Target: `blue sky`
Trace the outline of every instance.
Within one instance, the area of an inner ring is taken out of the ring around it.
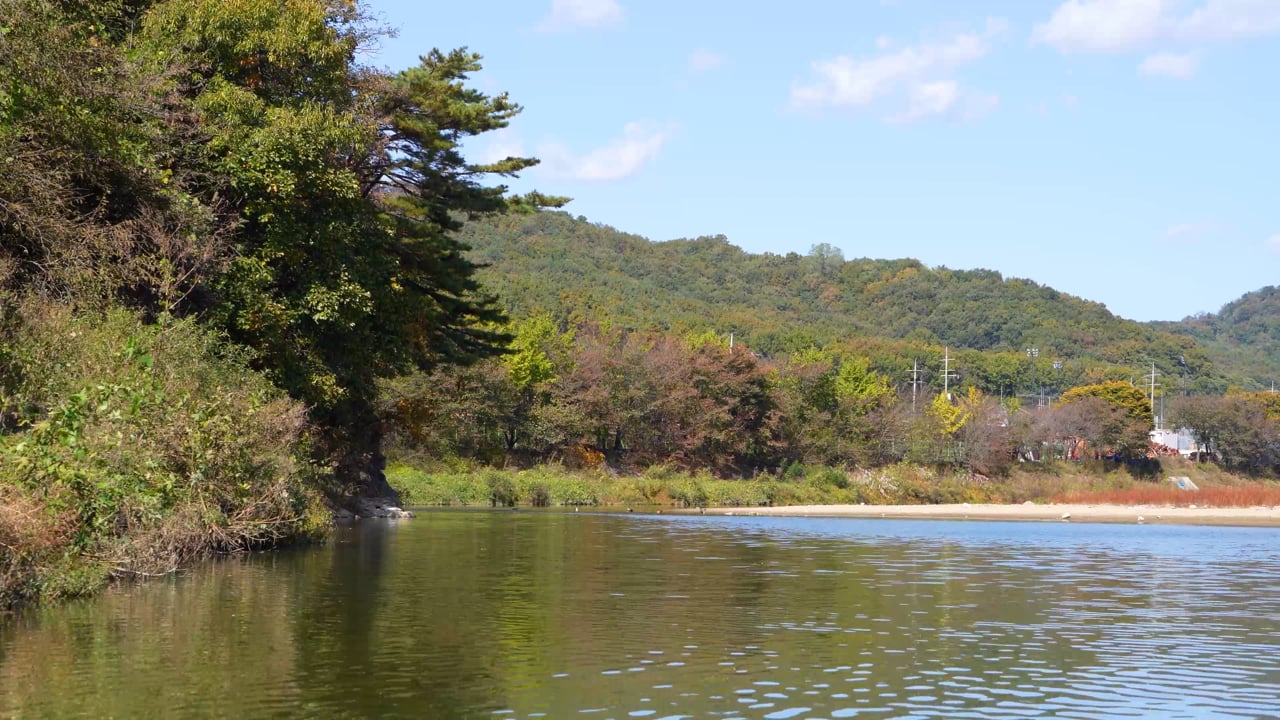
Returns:
[[[1116,314],[1137,320],[1174,319],[1217,308],[1245,292],[1278,282],[1280,239],[1280,0],[790,0],[476,0],[451,3],[367,0],[368,8],[399,35],[382,41],[369,62],[395,70],[412,65],[425,51],[465,46],[485,56],[485,69],[472,84],[488,92],[508,91],[526,110],[507,131],[478,139],[470,150],[475,159],[532,154],[544,162],[512,186],[571,196],[569,212],[656,240],[719,234],[750,252],[803,253],[823,241],[841,248],[846,257],[917,258],[931,266],[992,269],[1106,304]]]

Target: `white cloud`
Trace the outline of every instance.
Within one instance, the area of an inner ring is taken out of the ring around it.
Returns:
[[[1179,54],[1173,53],[1161,53],[1146,57],[1140,64],[1138,68],[1139,75],[1158,76],[1183,79],[1193,76],[1197,70],[1200,58],[1194,53]]]
[[[697,49],[690,54],[688,66],[690,72],[696,74],[704,73],[721,67],[726,61],[725,57],[721,54],[711,50],[705,49]]]
[[[960,97],[959,85],[953,81],[942,81],[940,82],[922,83],[909,90],[909,105],[905,112],[889,119],[895,123],[910,123],[934,115],[946,114],[954,109]]]
[[[609,181],[622,179],[635,175],[656,158],[670,137],[669,131],[644,122],[630,122],[625,125],[622,136],[601,147],[582,154],[575,154],[560,143],[549,143],[538,147],[538,153],[546,170],[557,177],[582,181]]]
[[[909,46],[892,53],[865,60],[857,60],[848,56],[840,56],[833,59],[814,62],[812,68],[817,77],[814,82],[793,86],[791,95],[794,104],[807,107],[862,107],[885,95],[897,90],[909,81],[937,72],[945,72],[983,57],[989,51],[986,42],[978,35],[967,34],[958,36],[946,44]]]
[[[875,45],[878,50],[884,51],[892,47],[894,43],[893,39],[887,35],[881,35],[875,40]]]
[[[1274,253],[1280,255],[1280,234],[1275,234],[1266,241],[1266,245],[1269,250]]]
[[[1280,3],[1275,0],[1207,0],[1204,4],[1178,23],[1178,34],[1186,39],[1204,41],[1227,41],[1272,35],[1280,32]]]
[[[845,55],[812,63],[813,78],[807,82],[794,84],[789,95],[794,109],[817,109],[832,108],[863,109],[883,97],[905,93],[908,106],[903,112],[890,116],[890,122],[906,122],[947,112],[957,105],[963,93],[958,83],[945,77],[950,73],[985,56],[990,50],[990,39],[1008,28],[1004,20],[988,19],[985,33],[961,33],[946,41],[905,46],[890,52],[881,42],[882,53],[870,58],[860,59]]]
[[[1048,22],[1035,26],[1032,36],[1033,43],[1049,44],[1064,53],[1079,52],[1121,52],[1135,49],[1157,37],[1161,30],[1169,4],[1167,0],[1069,0],[1058,7]]]
[[[1193,46],[1280,34],[1280,3],[1276,0],[1203,0],[1186,14],[1175,12],[1191,4],[1175,0],[1067,0],[1058,7],[1048,21],[1034,27],[1032,43],[1050,45],[1064,53],[1101,53],[1134,51],[1149,47],[1158,42],[1170,42]]]
[[[587,28],[615,28],[622,25],[624,18],[623,9],[616,0],[552,0],[551,14],[537,26],[538,30],[546,32],[564,31]]]

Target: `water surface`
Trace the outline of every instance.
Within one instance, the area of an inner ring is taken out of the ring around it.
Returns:
[[[746,517],[724,518],[521,512],[427,512],[406,523],[373,522],[340,529],[327,547],[211,562],[177,579],[115,589],[101,596],[0,621],[0,717],[81,717],[723,718],[1259,718],[1280,716],[1280,531],[1267,529]]]

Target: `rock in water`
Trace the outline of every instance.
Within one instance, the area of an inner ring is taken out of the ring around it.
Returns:
[[[361,517],[391,519],[403,519],[415,517],[414,513],[403,509],[383,499],[373,498],[362,498],[356,502],[356,514]]]

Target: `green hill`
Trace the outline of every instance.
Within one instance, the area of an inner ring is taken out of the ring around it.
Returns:
[[[1093,377],[1139,378],[1153,361],[1166,377],[1181,377],[1183,357],[1193,380],[1202,390],[1225,386],[1226,381],[1192,333],[1121,319],[1100,305],[1024,279],[1004,278],[997,271],[930,268],[915,260],[844,259],[834,247],[817,245],[809,254],[746,253],[722,236],[654,242],[557,211],[499,217],[467,224],[460,238],[472,247],[471,259],[489,265],[479,275],[515,317],[546,310],[564,322],[593,321],[682,333],[703,332],[732,333],[766,355],[840,344],[941,347],[1015,356],[1034,346],[1046,364],[1057,358],[1093,367]]]
[[[1191,338],[1212,358],[1219,371],[1246,390],[1268,389],[1274,381],[1280,380],[1280,287],[1269,286],[1247,294],[1223,307],[1218,313],[1190,317],[1178,322],[1152,323],[1154,328]]]

